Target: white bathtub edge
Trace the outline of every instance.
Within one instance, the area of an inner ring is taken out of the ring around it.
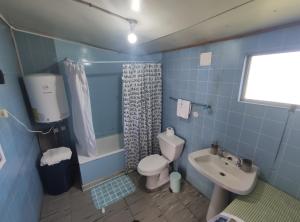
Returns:
[[[109,153],[104,154],[92,157],[89,157],[78,155],[78,160],[80,165],[83,164],[84,164],[91,161],[101,158],[114,154],[121,152],[125,151],[124,150],[124,148],[123,148],[121,149],[120,149],[113,151]]]

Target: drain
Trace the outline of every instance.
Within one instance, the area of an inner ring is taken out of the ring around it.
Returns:
[[[226,174],[222,172],[218,173],[222,176],[225,176]]]

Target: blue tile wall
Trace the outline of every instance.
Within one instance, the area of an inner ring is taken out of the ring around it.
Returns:
[[[25,75],[34,73],[49,72],[57,73],[58,69],[56,53],[55,48],[54,41],[51,39],[33,35],[21,32],[14,32],[15,38],[18,46],[19,54],[21,59],[23,70]]]
[[[96,136],[97,138],[121,132],[122,131],[121,110],[121,64],[93,64],[85,66],[90,89],[91,102],[93,118],[93,122]],[[83,59],[95,61],[102,60],[126,60],[126,55],[106,50],[99,49],[80,44],[56,40],[54,42],[56,50],[57,60],[61,61],[65,58],[69,58],[76,61],[79,61]],[[64,73],[64,69],[61,65],[60,73]]]
[[[41,72],[51,72],[64,74],[64,68],[62,62],[65,58],[69,58],[75,61],[79,61],[83,59],[94,61],[121,60],[138,60],[161,61],[162,55],[158,54],[140,56],[120,53],[108,50],[101,49],[73,42],[51,39],[20,32],[16,32],[16,38],[25,74]],[[121,86],[122,63],[117,64],[94,64],[85,66],[90,89],[91,103],[95,133],[97,138],[108,135],[122,132],[122,127]],[[120,153],[87,163],[80,165],[82,184],[84,185],[95,180],[110,176],[124,169],[124,156],[122,151]],[[105,165],[105,172],[100,169]]]
[[[22,222],[32,222],[39,221],[39,217],[43,192],[36,166],[36,162],[39,155],[39,147],[35,135],[31,134],[26,131],[10,118],[6,119],[0,119],[0,143],[4,151],[7,161],[0,173],[0,185],[1,189],[0,196],[0,209],[1,221]],[[19,71],[15,52],[9,29],[4,24],[0,22],[0,69],[4,71],[6,84],[0,86],[0,107],[5,108],[17,116],[28,125],[30,125],[20,88],[18,78]]]
[[[122,130],[122,121],[121,117],[122,113],[121,99],[122,91],[121,85],[122,63],[105,63],[103,64],[93,64],[85,66],[90,88],[92,110],[94,127],[96,136],[99,137],[121,132]],[[142,56],[131,55],[92,47],[86,45],[58,40],[55,40],[55,44],[57,60],[61,61],[65,58],[69,58],[78,61],[84,60],[95,61],[117,61],[138,60],[161,61],[161,54],[157,54]]]
[[[163,127],[171,126],[175,128],[178,135],[186,139],[186,146],[180,159],[175,164],[186,176],[188,180],[207,196],[211,196],[212,185],[208,180],[198,174],[190,165],[187,160],[188,153],[207,147],[213,142],[217,140],[223,148],[240,156],[251,158],[261,169],[261,178],[294,196],[300,199],[300,176],[299,172],[300,166],[300,111],[291,114],[278,158],[274,164],[276,152],[288,113],[286,109],[263,106],[238,102],[238,95],[244,59],[247,54],[263,52],[272,52],[280,50],[300,50],[300,26],[295,26],[274,31],[226,41],[209,44],[197,47],[168,52],[163,54],[163,85],[164,89],[163,114]],[[191,109],[200,113],[198,118],[191,117],[188,121],[176,117],[176,102],[169,99],[170,96],[187,99],[192,101],[211,104],[213,108],[213,113],[209,113],[196,106]],[[209,51],[213,53],[211,66],[199,67],[199,53]]]
[[[16,39],[20,53],[25,74],[41,72],[45,72],[45,71],[64,74],[64,69],[61,61],[67,58],[77,61],[84,59],[94,61],[105,60],[142,60],[161,61],[161,54],[155,54],[147,56],[141,56],[131,55],[93,47],[82,44],[66,41],[50,39],[21,32],[15,32]],[[118,64],[94,64],[85,66],[90,88],[93,121],[96,137],[100,137],[121,132],[122,131],[121,110],[121,81],[122,63]]]
[[[94,126],[96,137],[100,137],[111,134],[122,132],[122,112],[121,95],[122,91],[121,84],[122,64],[92,64],[85,67],[89,83]],[[57,60],[60,61],[67,57],[76,61],[84,59],[93,61],[122,60],[138,60],[161,61],[161,54],[156,54],[143,56],[139,56],[124,54],[92,47],[86,45],[58,40],[55,40],[55,44]],[[112,176],[125,169],[125,157],[123,151],[83,164],[80,164],[80,168],[82,183],[83,185]],[[60,69],[61,73],[63,73],[64,69]]]

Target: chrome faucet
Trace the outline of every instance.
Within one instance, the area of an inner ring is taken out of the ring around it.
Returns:
[[[242,164],[242,162],[241,158],[238,157],[237,159],[236,166],[240,168],[241,168]]]
[[[218,150],[218,156],[221,157],[225,157],[225,150],[220,148]]]

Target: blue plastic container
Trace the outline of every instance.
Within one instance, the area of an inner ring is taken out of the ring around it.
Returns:
[[[181,174],[178,172],[172,172],[170,175],[170,189],[171,189],[173,193],[177,193],[180,192],[181,186]]]

